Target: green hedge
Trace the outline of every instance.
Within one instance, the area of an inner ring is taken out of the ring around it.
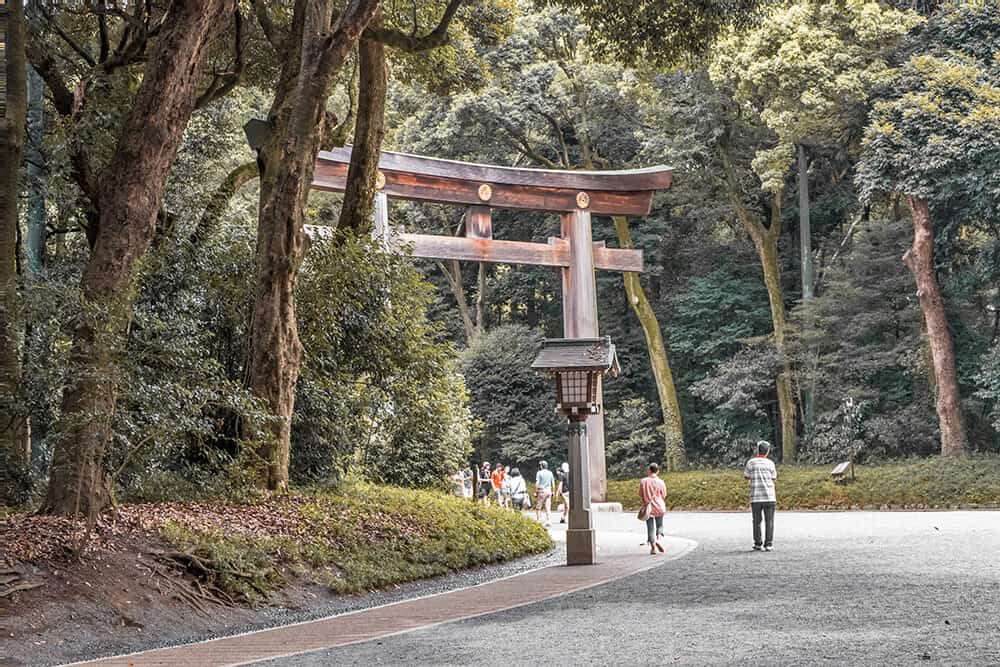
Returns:
[[[336,491],[301,491],[251,505],[225,505],[226,522],[217,521],[218,505],[208,515],[199,513],[199,505],[192,505],[187,513],[175,513],[161,527],[161,535],[174,546],[212,562],[224,574],[212,582],[235,597],[254,603],[284,585],[290,575],[321,582],[342,593],[354,593],[546,551],[554,546],[546,530],[520,513],[482,505],[436,492],[358,484]],[[266,524],[275,529],[238,530],[239,517],[244,512],[257,518],[266,517]],[[253,573],[254,577],[225,577],[226,572]]]
[[[777,497],[779,509],[920,509],[1000,506],[1000,457],[972,457],[965,459],[948,459],[938,457],[914,462],[855,467],[856,481],[843,484],[834,483],[829,476],[834,466],[778,465]],[[745,509],[748,505],[747,483],[742,477],[742,469],[715,469],[662,474],[667,487],[667,501],[669,508],[681,510],[726,510]],[[637,480],[616,480],[608,482],[608,501],[621,502],[626,509],[638,509]]]

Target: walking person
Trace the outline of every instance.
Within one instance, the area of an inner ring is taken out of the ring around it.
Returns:
[[[504,507],[505,505],[503,491],[505,472],[504,464],[498,463],[495,467],[491,478],[491,482],[493,495],[499,507]]]
[[[646,519],[647,535],[650,548],[650,554],[655,555],[658,551],[664,554],[664,548],[659,540],[663,535],[663,520],[666,510],[665,501],[666,489],[664,481],[658,477],[659,467],[657,463],[650,463],[648,467],[648,474],[639,484],[639,495],[644,508],[648,508]]]
[[[508,481],[511,501],[514,508],[518,510],[524,510],[529,508],[529,502],[527,492],[527,483],[517,467],[511,469]]]
[[[548,468],[547,462],[543,460],[539,462],[539,469],[536,475],[536,520],[541,521],[540,515],[543,508],[546,515],[544,525],[547,529],[551,524],[550,511],[551,513],[551,500],[554,477],[552,473]]]
[[[466,466],[461,473],[463,485],[463,497],[467,499],[472,499],[474,494],[473,484],[474,482],[474,473],[471,466]]]
[[[774,520],[776,503],[775,482],[777,476],[775,464],[768,458],[771,446],[767,441],[758,441],[755,448],[755,456],[747,461],[743,477],[749,481],[750,499],[752,514],[754,550],[772,551]],[[765,525],[763,541],[761,534],[761,523],[762,517]]]
[[[479,472],[479,487],[477,490],[478,496],[484,505],[489,505],[489,499],[492,488],[491,479],[491,470],[489,462],[484,462]]]
[[[560,519],[560,523],[566,523],[568,517],[570,497],[570,487],[569,466],[568,462],[563,462],[560,468],[557,472],[558,483],[557,484],[556,495],[562,498],[562,515]]]

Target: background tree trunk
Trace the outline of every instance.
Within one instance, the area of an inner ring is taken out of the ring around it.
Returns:
[[[768,294],[772,318],[774,343],[779,355],[782,368],[776,380],[776,387],[781,425],[782,462],[793,462],[797,455],[797,425],[796,408],[793,391],[793,378],[791,365],[786,353],[785,339],[786,319],[777,246],[778,234],[768,234],[763,237],[753,239],[761,262]]]
[[[170,7],[114,154],[101,179],[99,224],[94,246],[82,277],[83,312],[77,324],[71,351],[72,381],[63,391],[61,416],[58,425],[44,510],[57,514],[93,516],[110,505],[112,486],[103,462],[116,404],[116,383],[115,353],[121,345],[131,306],[130,290],[137,262],[150,246],[162,201],[165,181],[194,108],[201,69],[213,40],[220,32],[224,10],[232,11],[231,0],[175,0]]]
[[[804,304],[812,300],[815,292],[815,272],[811,246],[810,200],[808,174],[808,162],[804,146],[800,143],[797,148],[797,177],[799,200],[799,223],[802,300]],[[801,393],[804,428],[808,434],[813,422],[814,406],[814,398],[812,388],[807,386]],[[806,322],[805,326],[811,326],[810,322]],[[811,319],[811,315],[807,313],[806,317]]]
[[[666,446],[664,463],[668,471],[675,471],[685,468],[687,461],[683,431],[683,424],[668,355],[658,320],[641,284],[638,273],[625,272],[623,276],[624,285],[629,302],[638,319],[645,335],[650,362],[658,393],[665,432]],[[614,221],[620,248],[634,248],[630,234],[627,217],[615,216]]]
[[[17,267],[19,211],[19,176],[22,162],[25,136],[27,99],[24,10],[22,0],[9,0],[6,5],[6,42],[4,51],[6,87],[3,115],[0,119],[0,190],[0,408],[0,473],[9,470],[12,483],[26,473],[30,458],[30,437],[28,419],[21,393],[21,328]],[[5,488],[8,484],[0,484],[0,496],[14,496],[20,488]],[[12,487],[21,487],[15,482]]]
[[[297,0],[277,92],[269,116],[271,133],[258,152],[261,185],[258,224],[256,296],[253,311],[249,380],[250,391],[262,400],[272,418],[264,425],[251,424],[248,434],[256,441],[263,485],[274,491],[287,487],[292,412],[294,407],[295,389],[301,366],[302,347],[298,337],[294,296],[297,272],[305,252],[304,216],[315,160],[327,128],[326,104],[333,79],[378,8],[378,0],[351,0],[331,27],[335,3],[331,0]]]
[[[914,226],[914,243],[903,257],[903,261],[913,275],[917,286],[917,294],[926,326],[926,332],[932,358],[933,382],[936,387],[936,404],[941,434],[941,454],[947,456],[965,456],[968,446],[960,398],[953,341],[947,319],[944,301],[934,270],[934,236],[933,223],[928,205],[922,198],[908,195],[907,202],[911,212]]]
[[[36,274],[41,271],[44,263],[47,228],[46,199],[46,184],[47,176],[42,165],[44,159],[40,149],[44,134],[45,124],[43,88],[45,83],[33,68],[28,68],[28,142],[26,150],[28,183],[27,240],[26,248],[27,264],[30,272]]]

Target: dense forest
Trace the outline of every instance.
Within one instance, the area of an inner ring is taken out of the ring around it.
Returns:
[[[0,0],[6,35],[0,137],[4,181],[0,193],[0,504],[32,504],[55,514],[95,514],[121,499],[147,499],[335,481],[351,475],[394,484],[434,485],[473,458],[525,464],[566,455],[549,382],[528,368],[542,338],[562,336],[560,274],[552,268],[412,260],[373,241],[370,233],[379,149],[535,169],[611,170],[665,164],[674,168],[673,187],[657,196],[649,217],[594,220],[595,240],[645,251],[643,274],[597,273],[600,326],[617,344],[624,373],[605,384],[609,472],[632,476],[650,459],[681,466],[733,464],[761,437],[775,442],[782,461],[871,460],[1000,451],[1000,6],[995,2],[725,1],[586,2],[582,0],[286,1],[185,0],[67,5]],[[393,201],[388,218],[397,229],[459,234],[463,210]],[[345,194],[308,191],[317,150],[354,145]],[[558,217],[497,210],[493,222],[496,238],[541,241],[558,234]],[[332,227],[333,234],[309,238],[304,224]]]

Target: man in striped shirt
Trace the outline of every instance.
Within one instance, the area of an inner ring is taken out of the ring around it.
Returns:
[[[777,476],[775,464],[768,457],[771,445],[763,440],[756,443],[756,455],[747,462],[744,472],[744,478],[749,481],[753,528],[754,550],[772,551],[774,517],[776,502],[775,488],[774,483]],[[761,521],[762,517],[765,524],[765,534],[762,542],[761,536]]]

